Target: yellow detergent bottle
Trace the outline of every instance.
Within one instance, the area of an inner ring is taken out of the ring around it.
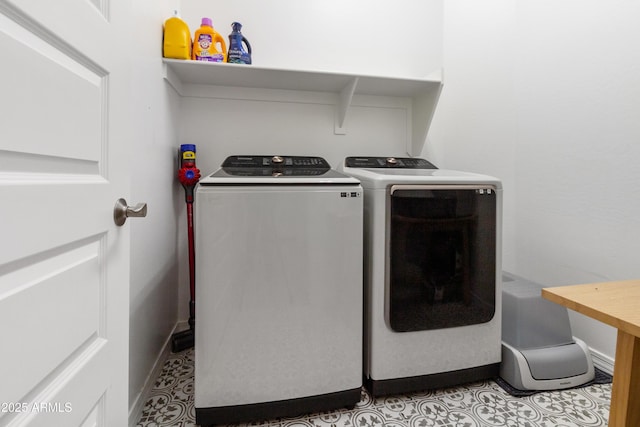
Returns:
[[[179,18],[177,11],[174,11],[174,16],[166,20],[164,25],[163,44],[163,54],[164,58],[182,59],[186,60],[191,59],[191,47],[192,49],[191,33],[189,27],[183,20]]]
[[[223,37],[213,29],[211,19],[206,17],[202,19],[200,28],[195,33],[192,54],[192,59],[201,61],[220,62],[226,62],[227,50],[225,42]]]

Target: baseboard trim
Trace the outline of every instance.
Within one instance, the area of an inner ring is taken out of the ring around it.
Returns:
[[[589,348],[590,352],[594,366],[606,373],[613,376],[614,368],[614,359],[590,347]]]
[[[135,427],[140,419],[146,401],[155,383],[156,378],[159,377],[165,362],[171,351],[171,338],[175,332],[188,329],[188,324],[186,321],[177,323],[171,331],[165,341],[146,379],[143,387],[141,391],[136,397],[133,403],[129,409],[128,423],[129,427]]]

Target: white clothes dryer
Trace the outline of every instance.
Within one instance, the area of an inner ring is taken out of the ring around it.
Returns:
[[[364,252],[365,256],[365,331],[364,375],[367,388],[375,396],[444,387],[498,376],[501,357],[501,258],[502,186],[498,179],[478,174],[439,169],[422,158],[347,157],[343,172],[360,180],[364,190],[365,228]]]
[[[360,400],[362,383],[362,320],[363,204],[362,189],[358,180],[333,170],[324,159],[316,157],[268,156],[233,156],[226,159],[221,168],[199,182],[195,196],[196,292],[195,372],[195,399],[196,421],[199,425],[239,423],[353,406]]]

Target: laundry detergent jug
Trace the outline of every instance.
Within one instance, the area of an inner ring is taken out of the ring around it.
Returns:
[[[241,32],[242,25],[237,22],[232,22],[232,32],[229,36],[229,49],[227,57],[227,62],[232,63],[251,64],[251,46],[248,41]]]
[[[178,16],[178,12],[174,10],[174,15],[165,21],[163,37],[163,54],[164,58],[182,59],[186,60],[191,59],[192,54],[191,53],[192,46],[191,35],[189,28],[185,22]]]
[[[211,19],[206,17],[202,19],[200,28],[195,33],[193,46],[192,59],[194,60],[216,62],[226,62],[226,44],[223,37],[213,29]]]

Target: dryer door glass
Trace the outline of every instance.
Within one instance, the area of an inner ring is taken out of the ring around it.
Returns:
[[[394,331],[403,332],[439,329],[484,323],[490,321],[494,317],[496,298],[496,212],[497,194],[492,186],[435,186],[397,185],[391,187],[389,194],[388,228],[390,232],[388,242],[389,266],[388,285],[387,320]]]

